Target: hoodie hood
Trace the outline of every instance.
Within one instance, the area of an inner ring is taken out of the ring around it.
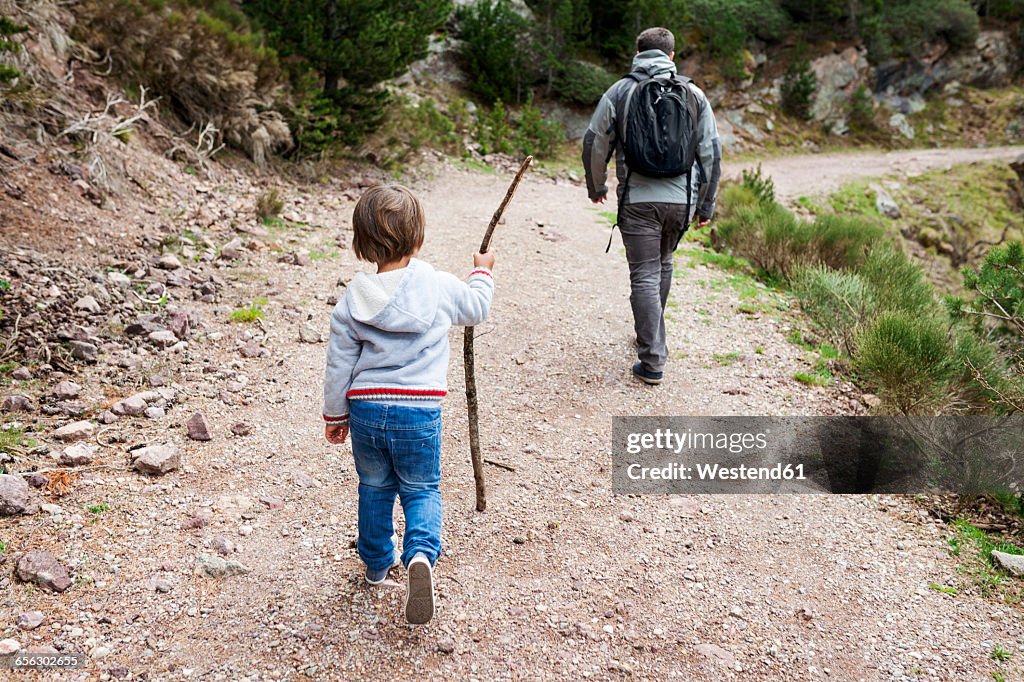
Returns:
[[[357,321],[388,332],[422,333],[431,327],[440,305],[441,296],[433,268],[429,264],[414,258],[407,267],[400,270],[377,274],[361,272],[356,274],[349,286],[351,316]]]
[[[632,72],[641,71],[652,77],[668,73],[675,74],[677,70],[676,66],[666,53],[660,50],[652,49],[636,54],[633,59],[632,68]]]

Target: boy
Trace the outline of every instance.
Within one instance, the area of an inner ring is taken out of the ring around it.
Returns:
[[[405,606],[407,622],[421,624],[432,619],[434,608],[432,569],[441,552],[440,538],[442,517],[440,489],[441,400],[446,394],[449,351],[448,330],[453,325],[476,325],[486,319],[493,295],[492,269],[496,260],[491,252],[473,255],[475,268],[465,283],[415,258],[424,242],[425,219],[422,207],[410,190],[397,184],[369,188],[358,201],[353,214],[353,251],[359,259],[377,264],[377,274],[358,273],[333,311],[325,377],[325,437],[330,443],[343,444],[351,429],[353,454],[358,475],[358,553],[366,565],[367,583],[380,584],[401,560],[409,572]],[[405,519],[404,550],[399,557],[393,523],[393,505],[399,495]]]

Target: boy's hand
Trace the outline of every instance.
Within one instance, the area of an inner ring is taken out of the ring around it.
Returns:
[[[347,424],[333,425],[325,425],[325,437],[330,443],[338,445],[342,444],[346,441],[349,431],[349,425]]]
[[[493,250],[489,250],[485,253],[476,253],[473,257],[475,267],[482,267],[490,270],[494,270],[495,260],[496,260],[494,255]]]

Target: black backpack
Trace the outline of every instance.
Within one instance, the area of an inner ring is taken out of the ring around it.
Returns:
[[[641,72],[628,73],[628,77],[637,82],[620,101],[619,122],[619,135],[629,172],[656,178],[676,177],[690,173],[697,156],[698,136],[697,126],[699,116],[697,100],[688,85],[691,79],[676,75],[666,78],[649,76]]]

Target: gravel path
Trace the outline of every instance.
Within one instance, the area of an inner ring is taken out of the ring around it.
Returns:
[[[902,500],[816,496],[613,497],[610,492],[610,429],[614,414],[848,414],[859,405],[852,387],[808,388],[791,378],[814,360],[785,338],[799,322],[785,299],[720,269],[705,267],[693,245],[681,250],[670,318],[671,361],[662,387],[646,387],[630,379],[631,337],[627,273],[620,244],[605,255],[608,223],[577,185],[535,174],[527,178],[496,235],[497,295],[491,320],[478,328],[477,360],[484,456],[515,468],[514,473],[488,465],[489,510],[475,514],[466,432],[459,331],[454,333],[443,454],[446,552],[435,573],[440,595],[439,614],[429,626],[412,628],[401,620],[402,571],[381,588],[366,588],[355,552],[355,477],[349,449],[325,443],[319,413],[324,346],[298,343],[298,330],[307,318],[325,334],[333,282],[360,267],[348,249],[333,255],[331,238],[349,225],[352,202],[322,189],[301,195],[299,214],[311,227],[287,233],[285,243],[322,249],[327,255],[304,267],[279,263],[275,252],[260,253],[229,276],[231,306],[266,296],[265,358],[241,359],[226,337],[199,336],[174,381],[186,396],[162,423],[140,425],[131,440],[172,436],[185,451],[185,468],[154,480],[119,472],[90,472],[57,511],[11,521],[20,546],[49,548],[90,578],[57,597],[14,584],[5,590],[3,637],[105,655],[99,665],[123,678],[176,679],[520,679],[981,680],[997,668],[1020,680],[1024,643],[1019,611],[965,589],[954,597],[929,588],[929,583],[959,584],[956,560],[947,553],[948,529]],[[429,228],[423,258],[461,274],[509,178],[448,167],[413,187],[426,204]],[[838,182],[844,154],[767,162],[783,196]],[[197,554],[210,554],[216,537],[230,539],[248,572],[216,581],[193,573]],[[183,422],[197,408],[206,413],[215,439],[206,444],[185,440]],[[13,629],[16,614],[33,609],[47,613],[48,624],[25,634]],[[988,656],[994,642],[1016,653],[1008,663],[996,664]],[[842,167],[854,171],[892,168],[881,158]],[[228,427],[241,420],[255,427],[250,436],[230,437]],[[211,328],[235,335],[222,305]],[[99,499],[112,509],[95,517],[78,510]],[[786,169],[800,169],[799,190],[782,178]],[[222,400],[225,381],[234,382],[232,405]],[[945,161],[916,151],[920,166]]]

